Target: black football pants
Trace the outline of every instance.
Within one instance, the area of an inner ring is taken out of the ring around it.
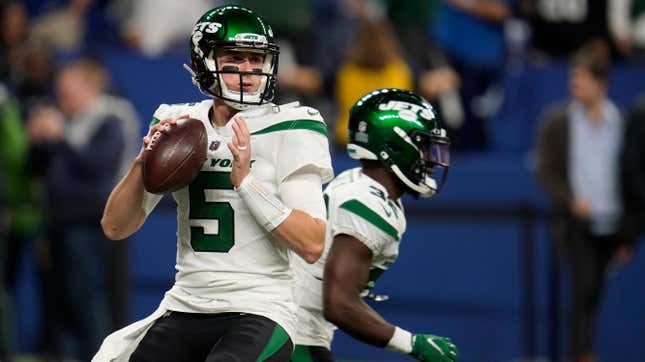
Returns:
[[[130,361],[139,362],[169,362],[173,361],[198,362],[254,362],[258,361],[273,362],[288,362],[292,352],[293,344],[284,329],[268,318],[251,314],[236,313],[206,314],[170,312],[157,320],[147,332],[135,351],[130,357]]]

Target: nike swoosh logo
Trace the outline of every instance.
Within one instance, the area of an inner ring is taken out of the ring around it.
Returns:
[[[392,213],[386,209],[384,205],[381,204],[381,206],[383,209],[385,213],[388,217],[391,217],[392,215]]]

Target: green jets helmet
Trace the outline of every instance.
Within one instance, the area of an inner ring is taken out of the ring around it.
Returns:
[[[271,101],[275,94],[279,49],[274,41],[272,29],[257,13],[244,7],[229,5],[211,9],[200,17],[193,29],[190,40],[190,54],[191,66],[183,65],[193,76],[193,82],[203,94],[220,98],[231,107],[242,110]],[[262,68],[249,71],[241,71],[235,66],[226,66],[221,69],[217,61],[216,54],[218,50],[253,52],[261,53],[264,59]],[[259,76],[262,78],[258,90],[254,92],[243,92],[242,80],[245,75]],[[221,78],[221,74],[238,74],[240,83],[239,91],[230,90]]]
[[[429,102],[412,92],[398,89],[379,89],[365,95],[357,101],[351,109],[348,130],[349,142],[347,149],[350,157],[357,159],[378,160],[396,175],[412,194],[417,194],[423,197],[429,197],[439,192],[445,181],[450,165],[449,139],[446,134],[435,111]]]

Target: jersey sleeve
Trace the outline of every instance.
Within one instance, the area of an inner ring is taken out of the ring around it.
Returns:
[[[144,194],[142,203],[141,207],[147,215],[149,215],[159,202],[162,199],[163,195],[159,195],[150,193],[144,190]]]
[[[320,174],[310,173],[294,173],[279,185],[279,195],[283,202],[289,207],[303,211],[312,217],[324,220],[326,219],[325,207],[323,199],[322,188],[322,182]]]
[[[171,118],[175,119],[188,112],[186,109],[180,105],[160,104],[153,114],[152,119],[150,123],[150,128],[164,119]]]
[[[325,124],[319,116],[319,119],[309,120],[294,120],[294,128],[283,131],[281,146],[278,152],[276,175],[278,183],[281,183],[291,175],[298,171],[305,170],[319,174],[324,184],[333,178],[333,172]]]
[[[332,212],[328,221],[331,225],[331,233],[333,237],[340,234],[345,234],[355,238],[364,244],[372,251],[373,255],[378,255],[386,245],[399,238],[396,235],[396,229],[374,211],[362,202],[356,199],[352,199],[343,203]]]

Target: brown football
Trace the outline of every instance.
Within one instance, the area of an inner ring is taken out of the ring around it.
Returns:
[[[142,168],[144,187],[149,193],[162,194],[178,190],[186,186],[197,177],[207,156],[207,135],[206,130],[202,122],[196,119],[189,118],[178,120],[176,125],[170,125],[168,132],[157,132],[151,136],[151,139],[144,151]]]

